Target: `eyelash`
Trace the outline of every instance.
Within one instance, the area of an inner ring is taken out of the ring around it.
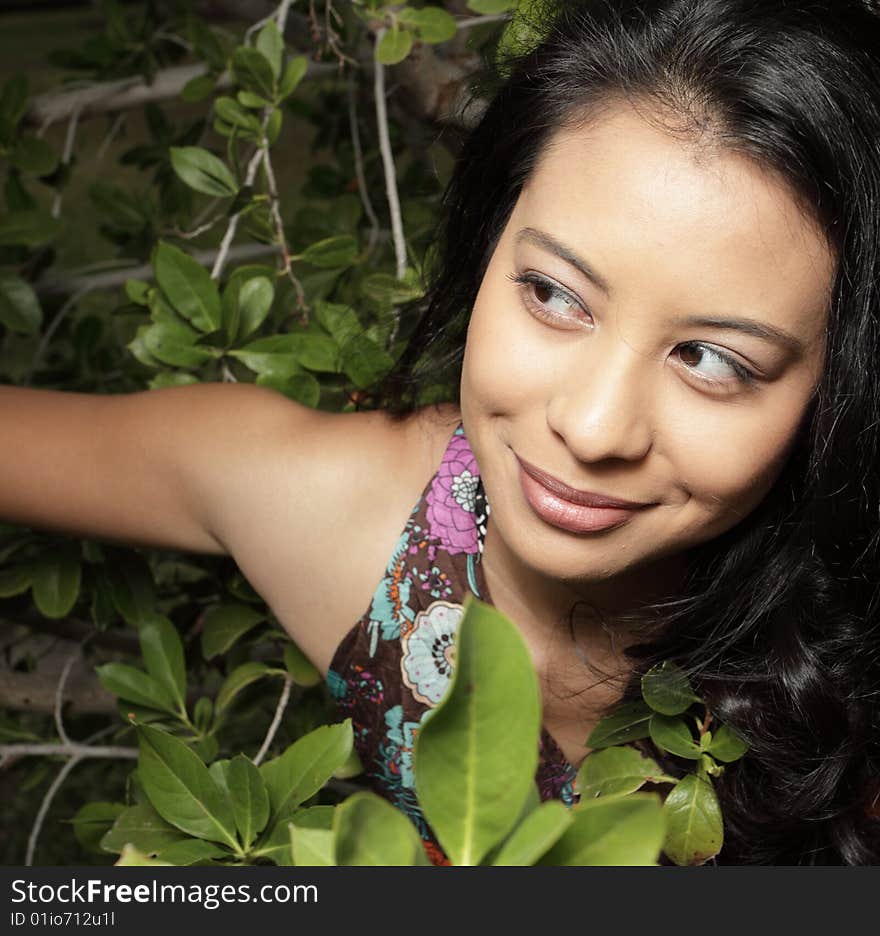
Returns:
[[[555,298],[563,298],[576,304],[586,311],[582,303],[571,294],[552,281],[533,273],[508,274],[508,278],[517,286],[528,309],[546,321],[557,320],[563,316],[547,311],[542,304],[536,301],[529,287],[540,286],[551,292]],[[692,341],[683,343],[679,348],[698,348],[709,352],[730,367],[745,386],[752,387],[757,384],[758,376],[735,359],[712,346],[699,342]],[[723,387],[730,382],[704,377],[697,374],[697,378],[705,383]]]

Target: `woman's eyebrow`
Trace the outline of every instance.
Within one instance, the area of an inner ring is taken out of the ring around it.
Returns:
[[[794,356],[802,356],[806,350],[805,344],[793,335],[774,326],[753,320],[727,317],[717,318],[702,316],[694,316],[679,320],[678,324],[732,330],[773,342],[779,345]],[[582,257],[548,233],[535,228],[528,227],[520,230],[515,238],[516,244],[526,241],[555,255],[577,269],[607,296],[611,297],[612,291],[606,280],[591,267]]]
[[[548,233],[534,228],[528,227],[520,230],[516,236],[515,240],[517,244],[526,241],[555,255],[576,268],[589,280],[595,284],[605,295],[610,297],[612,292],[606,280],[597,273],[587,262],[568,247],[557,240]]]

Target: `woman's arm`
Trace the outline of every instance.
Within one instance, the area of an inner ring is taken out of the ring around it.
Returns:
[[[293,435],[313,417],[312,411],[271,390],[250,384],[201,384],[119,395],[102,395],[0,386],[0,519],[32,527],[135,544],[211,554],[228,552],[211,525],[215,515],[229,510],[237,495],[259,478],[261,457],[270,447]]]

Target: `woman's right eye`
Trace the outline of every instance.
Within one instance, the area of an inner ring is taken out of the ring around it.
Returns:
[[[574,321],[578,309],[586,314],[584,306],[571,294],[552,281],[533,273],[511,274],[507,277],[517,284],[527,308],[535,315],[553,324]]]

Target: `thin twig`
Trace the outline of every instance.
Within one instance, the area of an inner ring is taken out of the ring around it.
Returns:
[[[355,85],[353,76],[349,76],[347,88],[348,96],[348,112],[351,135],[354,153],[355,169],[359,193],[363,207],[371,226],[366,253],[367,258],[371,255],[377,241],[380,228],[380,224],[371,201],[366,181],[363,154],[358,124],[357,114]]]
[[[385,177],[386,189],[391,217],[392,233],[395,250],[397,279],[403,279],[407,268],[407,253],[397,186],[396,174],[391,147],[385,93],[385,66],[376,61],[374,72],[374,87],[376,114],[381,152]],[[377,31],[376,40],[377,47],[387,30],[383,27]]]
[[[278,702],[274,716],[262,745],[253,762],[255,766],[259,766],[268,751],[280,724],[283,713],[288,703],[293,683],[292,677],[286,675],[281,695]]]
[[[240,210],[232,216],[222,239],[211,273],[211,278],[217,280],[221,275],[226,262],[230,247],[235,236],[242,213]],[[256,176],[259,166],[263,159],[263,151],[262,146],[258,146],[248,164],[243,185],[247,187],[252,185]]]
[[[110,146],[126,121],[127,115],[125,112],[120,112],[114,120],[109,131],[105,136],[96,153],[96,161],[101,162]]]
[[[486,24],[506,21],[510,19],[510,14],[496,14],[494,15],[488,15],[465,18],[457,21],[456,26],[458,30],[466,29]]]
[[[79,757],[73,756],[63,766],[46,792],[32,827],[28,842],[25,860],[25,866],[32,866],[35,849],[41,829],[49,808],[57,792],[70,772],[80,761]]]
[[[267,182],[270,210],[276,232],[277,241],[281,251],[283,264],[282,271],[290,280],[297,294],[297,304],[302,313],[301,320],[304,325],[308,323],[307,314],[308,308],[304,291],[299,279],[292,272],[290,250],[288,245],[280,210],[280,199],[275,175],[268,146],[264,150],[263,164]]]
[[[80,648],[78,648],[70,655],[63,668],[56,688],[54,718],[57,732],[60,739],[63,744],[71,744],[71,741],[66,732],[62,716],[63,698],[65,686],[71,669],[74,664],[80,657]]]
[[[74,742],[65,744],[47,743],[20,743],[0,745],[0,758],[6,759],[28,756],[53,756],[58,755],[72,757],[79,759],[93,758],[102,759],[137,759],[139,751],[135,748],[116,746],[98,746]]]
[[[61,161],[61,166],[67,166],[71,161],[81,110],[78,109],[72,112],[69,119]],[[63,197],[62,189],[56,192],[51,212],[52,217],[57,219],[60,215]]]

